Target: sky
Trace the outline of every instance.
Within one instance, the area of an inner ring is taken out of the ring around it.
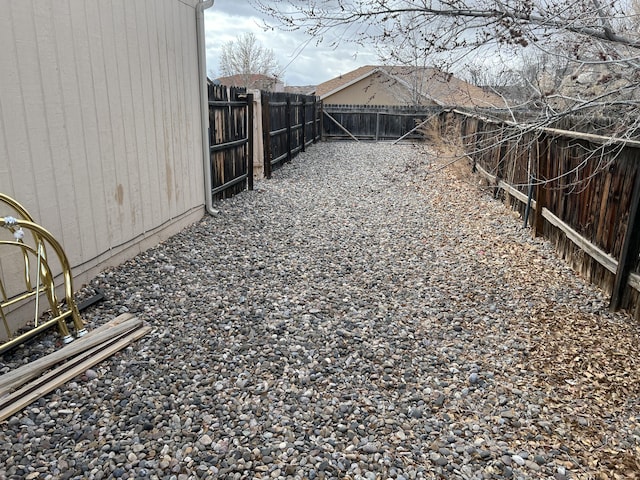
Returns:
[[[273,50],[279,65],[283,71],[280,77],[287,86],[299,86],[316,85],[351,71],[361,66],[379,63],[377,54],[373,48],[369,50],[349,43],[344,44],[335,49],[328,44],[317,45],[314,39],[310,38],[303,32],[290,32],[276,29],[265,31],[263,27],[264,20],[270,18],[262,16],[247,0],[216,0],[213,6],[205,11],[205,27],[208,75],[212,78],[220,76],[219,58],[222,46],[229,41],[233,41],[242,34],[252,32],[260,44],[265,48]]]

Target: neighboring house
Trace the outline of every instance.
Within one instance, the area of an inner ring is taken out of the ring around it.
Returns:
[[[202,10],[214,3],[195,0],[111,0],[107,1],[37,2],[10,1],[2,3],[0,65],[0,191],[16,199],[62,243],[71,264],[76,286],[81,286],[104,268],[115,265],[156,244],[205,215],[205,167],[209,149],[204,147],[206,91],[203,57],[204,34]],[[7,275],[10,263],[0,254],[0,275]]]
[[[416,106],[420,105],[431,106],[452,106],[472,108],[488,108],[504,106],[503,100],[498,96],[457,78],[450,74],[434,68],[426,68],[403,66],[379,66],[367,65],[316,86],[316,93],[326,105],[336,104],[347,105],[363,105]]]
[[[309,85],[307,86],[285,86],[283,90],[287,93],[302,95],[315,95],[316,85]]]
[[[277,78],[261,74],[237,74],[232,76],[220,77],[212,81],[213,83],[231,87],[243,87],[252,90],[261,90],[275,92],[280,92],[284,91],[284,84]]]

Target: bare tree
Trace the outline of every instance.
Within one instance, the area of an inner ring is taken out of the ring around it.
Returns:
[[[471,83],[504,95],[507,104],[515,108],[540,109],[546,99],[558,92],[564,80],[570,72],[570,66],[565,56],[552,54],[534,47],[530,46],[522,51],[522,55],[509,57],[489,65],[472,63],[466,66],[467,74]]]
[[[250,79],[252,75],[258,74],[277,78],[280,69],[273,50],[263,47],[252,33],[246,33],[239,36],[233,41],[226,42],[223,46],[220,61],[220,67],[221,71],[224,76],[240,75],[246,78],[243,86],[248,87],[252,87]]]
[[[401,16],[398,20],[404,35],[396,37],[391,41],[379,45],[379,56],[392,64],[410,67],[410,74],[402,75],[409,89],[401,90],[397,93],[405,103],[416,106],[424,104],[425,100],[424,95],[426,84],[429,80],[428,76],[429,58],[422,53],[422,41],[424,34],[415,14],[410,13]]]
[[[610,134],[626,137],[636,130],[636,119],[640,118],[640,37],[638,33],[637,0],[608,1],[600,0],[353,0],[279,0],[270,1],[254,0],[255,5],[286,29],[301,30],[321,40],[325,38],[334,43],[349,42],[377,47],[384,57],[393,61],[402,61],[403,52],[411,51],[412,60],[449,63],[451,69],[460,68],[474,56],[483,56],[495,51],[508,52],[515,59],[508,70],[521,76],[521,85],[527,87],[524,106],[539,114],[537,121],[541,124],[551,124],[568,115],[623,115],[631,121]]]

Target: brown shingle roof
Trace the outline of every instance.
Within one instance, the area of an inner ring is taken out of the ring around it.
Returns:
[[[237,74],[229,76],[216,78],[216,81],[220,84],[226,86],[243,87],[251,89],[270,90],[275,90],[283,84],[276,78],[261,74]]]
[[[284,87],[284,91],[288,93],[306,95],[315,95],[315,91],[316,87],[313,85],[310,85],[306,86],[286,86]]]
[[[446,106],[458,106],[487,108],[504,106],[504,101],[498,96],[458,78],[451,74],[435,68],[419,68],[403,66],[395,66],[388,69],[388,73],[407,82],[411,85],[412,77],[418,75],[418,83],[422,85],[422,95],[432,99],[437,103]]]
[[[378,67],[371,65],[367,65],[332,79],[320,84],[316,87],[316,95],[322,97],[329,93],[347,86],[353,82],[374,72]]]
[[[497,95],[488,92],[463,80],[457,78],[451,74],[435,68],[403,66],[379,66],[367,65],[320,84],[316,90],[316,94],[323,98],[332,93],[339,91],[360,80],[366,78],[376,72],[381,72],[393,78],[398,82],[404,85],[407,89],[418,88],[421,95],[437,104],[445,106],[483,107],[495,107],[504,106],[504,101]]]

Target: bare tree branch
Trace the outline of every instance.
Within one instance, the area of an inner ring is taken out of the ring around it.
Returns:
[[[247,33],[236,38],[236,40],[225,43],[222,50],[220,61],[220,66],[223,76],[241,75],[247,77],[246,84],[250,75],[258,74],[276,77],[279,70],[279,66],[275,57],[273,50],[263,47],[252,33]]]

